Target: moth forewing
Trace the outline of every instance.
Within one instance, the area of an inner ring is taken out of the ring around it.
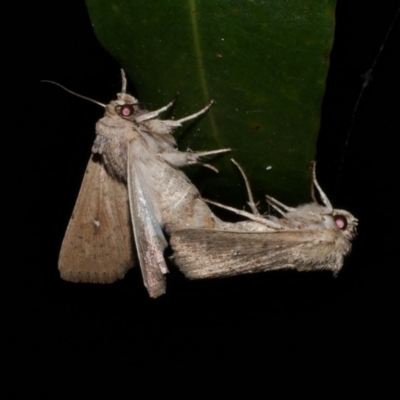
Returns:
[[[146,184],[140,173],[136,167],[131,147],[136,145],[133,143],[128,146],[128,192],[130,209],[136,247],[144,283],[150,296],[155,298],[165,293],[166,287],[166,280],[164,275],[168,272],[163,253],[168,244],[163,234],[161,225],[153,210],[152,204],[148,197],[146,190]]]
[[[62,278],[68,281],[77,282],[102,283],[110,283],[122,278],[129,268],[133,266],[132,237],[130,222],[128,202],[128,194],[126,185],[110,176],[106,171],[96,155],[92,155],[87,166],[75,206],[65,234],[60,253],[58,266]]]
[[[336,260],[335,249],[336,236],[329,231],[292,230],[269,232],[232,231],[189,229],[173,233],[171,240],[171,245],[174,251],[173,259],[183,273],[190,279],[212,278],[283,269],[296,269],[300,271],[307,271],[321,269],[340,269],[340,260]]]

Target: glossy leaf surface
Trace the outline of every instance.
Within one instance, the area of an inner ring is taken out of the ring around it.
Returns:
[[[242,165],[250,180],[256,200],[263,200],[266,193],[292,205],[310,201],[310,163],[315,157],[316,142],[320,123],[320,109],[324,91],[334,30],[334,0],[305,0],[253,0],[150,0],[86,0],[95,32],[100,41],[128,73],[140,99],[148,109],[157,109],[168,102],[178,90],[180,96],[169,117],[179,118],[197,111],[214,98],[215,104],[207,115],[184,129],[178,139],[180,149],[198,151],[232,147],[232,153],[211,161],[220,171],[219,176],[202,168],[186,171],[207,196],[237,206],[244,205],[246,194],[242,178],[230,161],[232,156]]]

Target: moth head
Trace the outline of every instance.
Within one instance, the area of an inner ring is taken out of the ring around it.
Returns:
[[[350,240],[354,238],[357,234],[357,230],[358,220],[352,214],[347,211],[339,209],[334,209],[331,214],[335,224],[337,228],[341,230],[345,236]]]
[[[319,196],[323,204],[322,209],[321,217],[323,218],[325,224],[329,225],[333,223],[333,226],[343,232],[344,236],[349,240],[353,239],[356,235],[356,229],[358,221],[352,214],[347,211],[338,209],[333,209],[332,205],[328,198],[319,185],[316,176],[316,164],[314,161],[313,166],[313,188],[314,190],[314,186],[318,190]],[[314,191],[312,189],[312,197],[314,201],[315,206],[317,202]],[[328,222],[327,217],[329,220]]]
[[[109,107],[107,107],[107,111],[111,114],[117,115],[122,118],[129,120],[133,120],[134,118],[140,110],[139,104],[136,98],[127,94],[123,93],[118,93],[118,99],[110,103]]]
[[[117,100],[112,101],[106,108],[106,113],[112,116],[118,116],[125,119],[129,120],[133,120],[135,115],[136,115],[140,109],[138,100],[134,97],[126,93],[127,81],[125,73],[123,69],[121,69],[122,85],[121,92],[117,94]]]
[[[347,211],[333,208],[328,198],[319,185],[316,178],[315,167],[315,162],[313,165],[313,178],[312,197],[314,201],[311,203],[301,205],[295,208],[286,206],[270,196],[267,196],[267,202],[285,218],[280,222],[285,226],[294,229],[329,230],[343,236],[350,242],[356,234],[357,219]],[[314,186],[317,190],[322,204],[318,202],[314,192]]]
[[[327,207],[314,202],[301,205],[295,208],[284,206],[284,210],[280,210],[284,218],[282,223],[288,227],[296,229],[327,230],[333,231],[342,234],[349,241],[355,237],[356,233],[357,220],[352,214],[347,211],[338,209],[330,209]],[[276,200],[268,196],[268,201],[271,206],[276,209]],[[282,209],[282,205],[280,204],[280,209]]]

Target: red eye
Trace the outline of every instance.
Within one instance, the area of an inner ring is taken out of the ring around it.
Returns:
[[[334,217],[334,219],[336,224],[339,229],[344,230],[346,229],[348,224],[347,220],[344,216],[340,215],[338,215]]]
[[[124,117],[128,117],[134,113],[134,109],[132,105],[129,104],[125,104],[125,105],[119,107],[118,111],[120,115]]]

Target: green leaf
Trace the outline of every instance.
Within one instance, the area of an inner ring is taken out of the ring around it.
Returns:
[[[181,94],[173,110],[174,119],[196,112],[214,98],[215,103],[208,114],[185,129],[177,137],[180,149],[198,151],[232,147],[232,153],[210,160],[221,172],[217,174],[203,169],[185,170],[206,195],[232,205],[243,206],[247,195],[242,178],[230,161],[232,156],[241,164],[250,180],[256,200],[261,200],[266,193],[292,205],[310,200],[310,162],[315,159],[316,143],[320,122],[320,109],[324,91],[334,30],[335,0],[197,0],[86,0],[96,35],[105,48],[115,57],[131,78],[140,100],[146,104],[148,109],[156,109],[166,104],[178,90]]]

